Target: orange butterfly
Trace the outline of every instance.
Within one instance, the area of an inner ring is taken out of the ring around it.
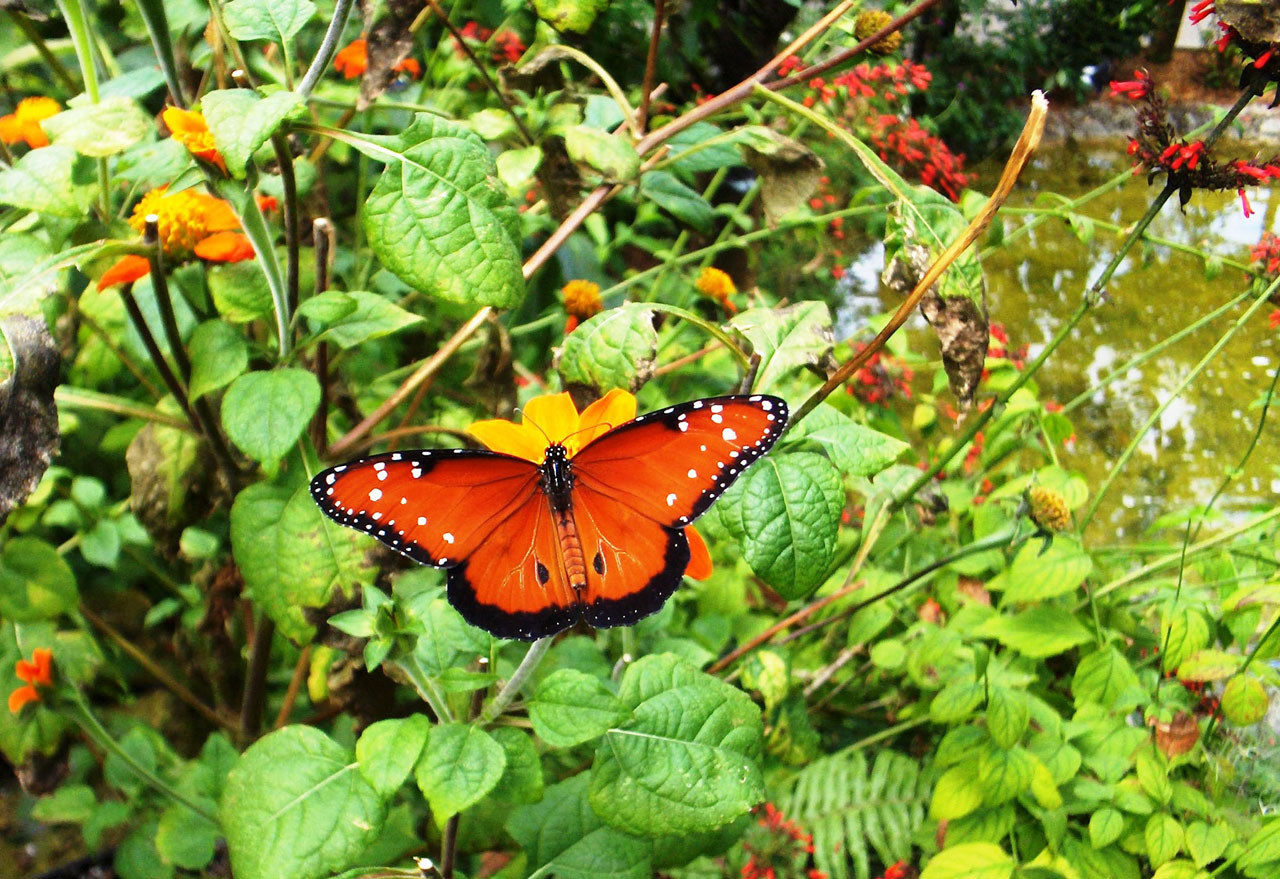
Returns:
[[[635,397],[616,390],[578,414],[567,393],[536,398],[525,409],[525,425],[490,420],[473,425],[470,431],[492,447],[513,453],[456,449],[389,452],[330,468],[311,481],[311,494],[324,512],[340,524],[362,531],[421,564],[447,568],[447,598],[467,621],[500,637],[533,640],[554,634],[583,619],[597,627],[628,625],[657,611],[678,586],[692,558],[685,530],[746,468],[769,450],[785,428],[789,412],[783,399],[767,395],[725,396],[693,401],[635,417]]]

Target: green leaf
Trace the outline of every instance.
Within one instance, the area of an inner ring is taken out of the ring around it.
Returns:
[[[978,778],[983,791],[985,805],[997,805],[1011,800],[1029,789],[1035,765],[1032,759],[1022,748],[1011,749],[991,748],[984,753],[979,761]]]
[[[607,731],[597,748],[589,797],[593,808],[607,824],[633,833],[660,835],[711,831],[739,817],[764,798],[764,790],[759,764],[763,728],[759,709],[745,693],[706,674],[670,654],[648,655],[627,669],[619,698],[633,711],[633,718],[622,727]]]
[[[977,842],[952,846],[936,854],[924,867],[919,879],[1011,879],[1016,863],[996,844]]]
[[[1187,860],[1178,860],[1165,863],[1154,872],[1151,879],[1206,879],[1206,875],[1197,869],[1196,865]]]
[[[97,801],[93,789],[83,784],[64,784],[52,793],[37,800],[31,810],[32,817],[41,822],[52,824],[59,823],[72,823],[81,824],[88,819],[97,806]]]
[[[161,857],[155,845],[156,822],[152,820],[137,828],[122,841],[116,850],[113,860],[113,866],[117,875],[131,879],[173,879],[175,873],[173,865],[165,862]]]
[[[465,665],[475,659],[477,655],[488,655],[490,636],[465,622],[459,613],[442,597],[433,594],[424,602],[414,602],[409,605],[413,617],[423,628],[415,646],[414,656],[427,675],[438,678],[454,668]]]
[[[970,716],[982,703],[985,691],[983,684],[967,680],[959,680],[948,684],[941,689],[930,703],[929,716],[933,722],[943,724],[954,724]]]
[[[243,373],[248,365],[248,346],[244,336],[228,324],[220,320],[211,320],[200,324],[193,332],[189,342],[189,352],[192,363],[192,372],[189,393],[192,400],[225,386]]]
[[[1039,601],[1070,592],[1078,588],[1093,570],[1092,561],[1075,540],[1064,535],[1057,535],[1043,555],[1041,541],[1025,542],[1013,560],[1006,575],[1005,602],[1020,603]]]
[[[1253,867],[1258,867],[1280,861],[1280,819],[1272,818],[1246,842],[1244,850],[1236,860],[1236,867],[1242,869]]]
[[[818,185],[824,165],[823,161],[805,144],[766,127],[753,127],[752,136],[742,147],[746,164],[758,175],[762,206],[769,224],[775,224],[787,215],[803,207]]]
[[[416,766],[416,781],[427,799],[437,826],[443,827],[449,818],[475,804],[491,791],[503,775],[506,763],[505,751],[488,733],[476,727],[455,723],[433,726],[425,750]]]
[[[788,440],[804,440],[816,442],[824,448],[837,468],[846,476],[853,477],[873,476],[892,464],[909,447],[908,443],[853,421],[833,407],[823,404],[799,424]]]
[[[305,430],[319,403],[320,387],[314,375],[302,369],[287,368],[278,370],[252,372],[239,377],[232,383],[223,400],[222,420],[229,439],[246,454],[271,469],[287,454]]]
[[[508,308],[518,305],[524,295],[518,216],[498,178],[489,148],[478,136],[459,124],[426,114],[418,114],[409,128],[400,135],[391,137],[363,136],[354,146],[387,166],[372,189],[363,213],[370,245],[383,264],[409,286],[453,302]]]
[[[385,803],[359,770],[352,754],[315,728],[293,725],[269,734],[250,746],[230,772],[219,808],[219,820],[227,839],[233,872],[237,879],[314,879],[351,866],[376,836],[385,814]]]
[[[294,488],[259,482],[239,492],[229,514],[232,551],[244,579],[247,594],[275,621],[280,633],[301,644],[311,641],[315,631],[305,617],[304,608],[324,606],[336,592],[353,592],[356,587],[372,583],[377,571],[365,558],[367,546],[361,536],[328,520],[315,504],[305,483]]]
[[[657,347],[657,334],[652,321],[652,310],[640,304],[629,303],[597,314],[579,326],[566,338],[556,365],[566,385],[584,386],[600,393],[616,388],[635,390],[652,375]]]
[[[535,145],[519,149],[509,149],[499,153],[495,161],[497,174],[504,185],[517,192],[522,192],[530,184],[544,157],[541,147]]]
[[[975,629],[973,633],[981,637],[990,637],[1030,658],[1042,658],[1058,654],[1091,640],[1092,636],[1074,615],[1064,609],[1056,607],[1035,607],[1012,616],[1002,614],[992,617]]]
[[[1222,823],[1208,824],[1202,821],[1195,821],[1186,828],[1185,841],[1187,850],[1197,865],[1202,868],[1221,857],[1230,843],[1235,839],[1235,835],[1229,827]],[[1277,857],[1280,857],[1280,848],[1277,848]]]
[[[702,173],[741,164],[743,155],[735,143],[754,138],[756,131],[750,126],[725,132],[719,127],[709,122],[698,122],[666,139],[671,151],[663,164],[688,174]]]
[[[597,678],[573,669],[560,669],[551,673],[539,684],[529,707],[529,716],[536,734],[552,748],[567,748],[596,738],[610,728],[627,720],[630,714],[626,706]]]
[[[1143,790],[1156,802],[1166,806],[1172,798],[1173,790],[1169,777],[1169,767],[1155,755],[1154,751],[1149,748],[1139,752],[1136,758],[1136,773]]]
[[[491,794],[504,803],[526,804],[539,802],[543,797],[544,784],[541,760],[530,733],[513,727],[497,727],[489,732],[492,737],[503,749],[506,761],[504,773]]]
[[[235,263],[212,265],[207,268],[207,278],[210,294],[219,313],[224,320],[234,323],[245,323],[271,315],[273,311],[273,302],[267,281],[256,261],[243,261]]]
[[[965,762],[949,769],[939,778],[934,788],[929,810],[930,817],[939,821],[957,819],[974,812],[983,802],[983,789],[978,777],[977,766],[972,762]]]
[[[1235,674],[1241,663],[1243,657],[1215,648],[1198,650],[1180,664],[1177,673],[1179,679],[1205,682],[1223,680]]]
[[[606,182],[621,183],[631,182],[639,173],[640,158],[629,138],[614,135],[600,129],[583,124],[570,126],[564,133],[565,148],[568,155],[574,162],[584,165],[598,172]]]
[[[645,879],[652,875],[647,844],[633,836],[605,825],[588,803],[588,792],[593,776],[588,770],[549,787],[540,803],[517,807],[506,823],[506,830],[520,845],[528,859],[527,870],[531,873],[539,870],[566,879]]]
[[[996,686],[991,689],[986,712],[987,728],[994,743],[1001,748],[1010,748],[1020,741],[1029,724],[1029,708],[1026,697],[1021,693],[1008,687]]]
[[[533,5],[539,17],[557,30],[583,34],[590,28],[597,15],[608,7],[608,0],[534,0]]]
[[[754,353],[762,357],[754,389],[760,392],[769,392],[790,372],[801,367],[818,365],[831,349],[833,336],[830,312],[825,302],[807,301],[783,308],[751,308],[730,320],[730,326],[750,342]]]
[[[836,539],[845,496],[839,473],[827,458],[812,453],[794,452],[769,456],[755,463],[726,493],[719,503],[720,521],[741,546],[742,556],[755,572],[786,599],[801,598],[824,581],[835,556]]]
[[[1120,837],[1124,830],[1124,815],[1118,810],[1111,807],[1104,807],[1094,812],[1090,819],[1088,824],[1091,843],[1095,849],[1102,849]]]
[[[66,146],[52,145],[27,152],[10,168],[0,172],[0,204],[7,204],[26,210],[76,220],[83,219],[94,199],[96,180],[93,162]]]
[[[276,133],[285,120],[296,115],[302,109],[304,102],[302,96],[292,91],[276,91],[262,98],[253,89],[228,89],[209,92],[201,100],[201,108],[219,152],[225,161],[228,171],[236,178],[244,177],[247,165],[254,153]],[[239,0],[227,7],[228,17],[233,7],[248,0]]]
[[[52,545],[33,537],[14,537],[8,539],[0,553],[0,615],[9,620],[23,622],[52,618],[74,609],[78,603],[78,592],[75,578],[69,566]]]
[[[114,570],[118,561],[121,545],[120,533],[114,521],[102,518],[91,529],[82,532],[80,551],[85,560],[92,564]]]
[[[641,178],[640,190],[643,195],[684,223],[700,232],[710,233],[714,219],[714,212],[709,202],[699,193],[678,180],[673,174],[665,171],[650,171]]]
[[[423,318],[413,314],[377,294],[360,291],[346,293],[330,291],[306,301],[300,312],[310,319],[315,319],[326,328],[314,340],[331,342],[344,349],[353,348],[372,340],[384,337],[423,322]],[[339,315],[339,310],[345,310],[349,303],[350,311]]]
[[[266,40],[285,42],[291,40],[314,15],[317,6],[309,0],[231,0],[224,8],[223,13],[226,26],[232,37],[238,40]]]
[[[1118,700],[1138,687],[1139,682],[1127,659],[1115,647],[1107,646],[1087,655],[1081,659],[1072,682],[1072,690],[1077,708],[1089,702],[1095,702],[1106,708],[1116,707]]]
[[[1210,633],[1208,624],[1203,615],[1196,610],[1184,609],[1175,614],[1171,619],[1162,619],[1161,633],[1162,643],[1161,662],[1162,670],[1167,672],[1178,668],[1184,660],[1210,644]]]
[[[1245,726],[1257,723],[1266,717],[1270,699],[1262,682],[1250,675],[1239,675],[1228,680],[1221,697],[1221,705],[1224,716],[1232,723],[1241,726]]]
[[[1152,865],[1157,867],[1174,857],[1182,847],[1183,839],[1183,829],[1176,819],[1165,813],[1155,813],[1148,820],[1144,833],[1148,858]]]
[[[388,800],[396,793],[413,771],[428,740],[431,724],[425,715],[415,714],[408,717],[378,721],[366,728],[356,743],[356,759],[365,778],[384,800]]]
[[[202,870],[213,858],[217,841],[222,834],[216,824],[182,804],[170,804],[161,812],[154,841],[157,851],[164,860],[186,870]],[[200,797],[202,803],[212,811],[215,803]]]
[[[74,107],[40,122],[53,143],[71,148],[82,155],[97,158],[110,156],[122,152],[142,140],[152,129],[151,121],[132,99],[124,97],[109,97],[96,104],[86,104]]]

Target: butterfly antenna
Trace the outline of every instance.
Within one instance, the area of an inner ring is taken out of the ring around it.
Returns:
[[[523,423],[528,423],[535,427],[542,435],[546,441],[549,447],[553,442],[548,434],[541,427],[537,422],[531,419],[522,408],[517,408],[512,411],[521,414]]]
[[[613,429],[615,425],[609,422],[599,422],[595,424],[580,428],[565,436],[564,440],[567,440],[578,433],[594,430],[601,427],[604,427],[606,432]]]

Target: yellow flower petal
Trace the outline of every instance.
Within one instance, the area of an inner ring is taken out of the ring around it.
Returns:
[[[562,442],[579,428],[580,421],[577,409],[569,393],[563,392],[558,394],[542,395],[531,399],[523,408],[523,424],[538,432],[543,439],[544,449],[547,444]]]
[[[635,396],[623,389],[613,389],[604,397],[588,406],[581,414],[578,427],[579,432],[569,439],[566,445],[570,457],[591,441],[609,430],[634,419],[636,415],[637,406]]]
[[[537,430],[528,425],[520,425],[501,419],[492,419],[473,423],[466,430],[478,439],[490,450],[529,460],[540,465],[545,457],[547,442]]]

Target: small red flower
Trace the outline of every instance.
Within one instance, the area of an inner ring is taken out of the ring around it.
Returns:
[[[25,684],[10,693],[8,703],[10,712],[17,715],[27,703],[41,701],[41,693],[37,687],[44,688],[52,685],[52,652],[47,648],[36,648],[33,652],[31,662],[20,658],[15,664],[15,674]]]
[[[1153,84],[1151,77],[1145,70],[1134,70],[1135,79],[1127,81],[1112,81],[1109,85],[1112,96],[1124,96],[1132,100],[1144,99],[1150,95]]]

